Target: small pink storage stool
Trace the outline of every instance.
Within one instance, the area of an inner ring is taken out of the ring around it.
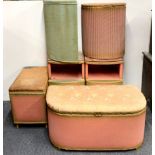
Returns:
[[[128,85],[114,85],[98,86],[100,85],[84,86],[49,86],[48,89],[46,98],[48,107],[48,119],[49,137],[52,143],[57,147],[61,149],[72,150],[127,150],[137,148],[142,144],[144,136],[145,119],[146,109],[146,101],[143,95],[136,87]]]
[[[46,100],[45,98],[48,82],[47,67],[25,67],[21,72],[16,79],[9,89],[9,93],[10,97],[12,111],[14,124],[16,124],[18,128],[18,123],[19,124],[45,124],[47,123],[46,110]]]

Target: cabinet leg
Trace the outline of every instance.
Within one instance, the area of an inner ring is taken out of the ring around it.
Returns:
[[[46,128],[49,126],[46,124],[45,127]]]
[[[20,125],[16,124],[16,128],[19,128],[19,126]]]

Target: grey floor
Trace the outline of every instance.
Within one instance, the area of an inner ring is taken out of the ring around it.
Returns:
[[[149,109],[147,111],[147,116],[145,130],[145,134],[144,143],[140,149],[136,150],[117,152],[116,151],[110,152],[95,152],[71,151],[57,150],[50,142],[48,136],[48,129],[47,129],[43,126],[22,126],[18,129],[13,125],[12,120],[10,107],[10,103],[8,102],[4,102],[3,105],[3,123],[4,127],[3,132],[3,145],[4,155],[89,155],[87,154],[94,155],[144,155],[151,155],[152,153],[152,115]]]

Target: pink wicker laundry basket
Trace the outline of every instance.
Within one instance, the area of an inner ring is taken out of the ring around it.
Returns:
[[[83,4],[82,7],[82,35],[83,51],[85,56],[98,59],[115,59],[123,57],[125,48],[125,19],[126,5],[123,3],[117,3],[115,4]]]

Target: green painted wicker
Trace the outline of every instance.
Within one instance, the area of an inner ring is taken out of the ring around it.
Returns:
[[[77,4],[75,0],[69,1],[71,0],[63,0],[65,1],[59,0],[44,0],[44,14],[45,24],[46,40],[48,59],[52,59],[58,61],[77,61],[78,59],[78,48],[77,19]]]

